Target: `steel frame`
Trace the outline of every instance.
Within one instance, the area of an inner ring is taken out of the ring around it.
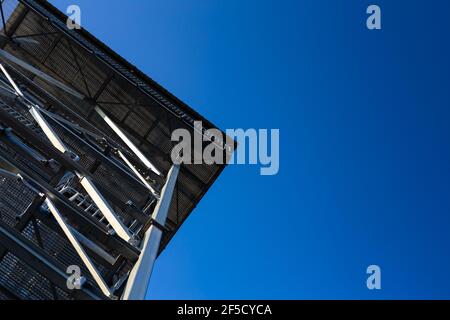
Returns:
[[[93,241],[84,237],[76,236],[77,231],[72,228],[68,225],[54,202],[58,203],[61,208],[72,210],[72,214],[76,212],[77,218],[83,217],[83,213],[77,212],[77,209],[73,208],[72,204],[65,199],[53,188],[46,183],[33,172],[17,163],[8,155],[0,151],[0,157],[3,169],[2,173],[8,172],[13,175],[19,175],[26,181],[30,181],[29,187],[32,187],[39,192],[38,198],[30,205],[30,212],[38,209],[43,201],[47,204],[49,210],[79,255],[105,296],[109,298],[116,298],[113,293],[114,287],[109,287],[91,260],[81,244]],[[10,130],[2,129],[8,133],[1,136],[0,140],[6,142],[8,146],[12,146],[17,153],[35,163],[37,162],[30,153],[27,153],[27,148],[20,147],[20,137],[16,136],[11,133],[17,131],[31,140],[45,146],[45,141],[38,141],[38,138],[27,132],[28,129],[22,126],[3,111],[0,109],[0,115],[3,122],[10,124],[13,128]],[[47,122],[41,116],[37,122],[45,123],[47,132],[53,132]],[[63,154],[63,158],[69,164],[76,166],[72,159],[68,158],[66,154]],[[58,148],[53,149],[48,145],[51,154],[57,156]],[[28,221],[23,219],[18,228],[19,232]],[[103,230],[103,237],[115,237],[115,235],[108,234],[107,230]],[[100,251],[95,243],[91,244],[90,249],[97,247],[97,253]],[[34,219],[42,217],[37,213],[32,213]],[[91,225],[93,222],[97,227],[101,227],[95,222],[90,220]],[[79,229],[84,230],[84,226],[90,225],[86,223]],[[48,270],[45,270],[45,274],[48,275]],[[80,241],[76,238],[81,238],[84,240]],[[15,139],[10,139],[12,135]],[[86,178],[81,177],[81,181]],[[90,230],[88,234],[93,234]],[[11,247],[6,247],[5,251]],[[68,149],[64,149],[66,153]]]
[[[78,178],[81,185],[120,237],[133,246],[137,246],[137,240],[119,219],[107,201],[96,187],[90,175],[74,161],[77,157],[67,147],[44,116],[45,110],[25,96],[5,67],[0,62],[0,69],[12,88],[8,91],[15,94],[20,102],[27,107],[30,113],[50,143],[44,141],[30,131],[8,114],[1,110],[2,122],[11,127],[7,130],[3,128],[8,145],[13,147],[16,152],[28,159],[38,167],[42,159],[41,153],[47,154],[67,168],[60,168],[57,177],[51,180],[54,185],[61,177],[62,173],[72,170]],[[33,201],[27,215],[28,220],[32,219],[36,234],[39,232],[33,210],[37,210],[45,203],[62,231],[76,251],[100,289],[107,298],[115,299],[114,291],[122,285],[110,286],[108,285],[87,253],[81,243],[103,259],[115,263],[114,258],[85,236],[69,225],[58,207],[58,201],[61,208],[68,207],[75,211],[69,203],[55,190],[23,166],[19,169],[8,155],[0,153],[0,158],[2,166],[1,173],[18,177],[30,188],[37,192],[39,197]],[[140,245],[140,253],[136,263],[129,273],[128,281],[120,279],[121,284],[126,283],[122,299],[144,299],[154,262],[158,253],[159,247],[163,232],[162,227],[165,223],[175,187],[179,169],[179,165],[174,165],[168,174],[166,182],[159,197],[155,190],[139,172],[122,152],[118,149],[118,155],[138,179],[156,198],[158,202],[151,218],[154,222],[145,233],[144,238]],[[161,173],[126,136],[121,130],[100,108],[96,107],[96,111],[142,162],[147,167],[161,177]],[[43,78],[52,84],[62,87],[58,82],[39,70],[28,66],[23,62],[0,49],[0,56],[19,65]],[[28,221],[23,219],[17,229],[22,230]],[[35,146],[37,150],[22,142],[21,138]],[[4,247],[3,253],[11,247]],[[10,132],[18,132],[18,137]],[[144,226],[149,224],[141,220]],[[5,231],[5,237],[10,234]],[[76,135],[69,130],[71,135]]]
[[[86,299],[143,299],[155,260],[160,251],[169,209],[175,194],[178,209],[178,193],[184,194],[185,190],[178,190],[176,182],[180,172],[195,184],[202,185],[202,181],[185,168],[174,164],[165,176],[140,149],[143,139],[135,144],[121,128],[121,121],[113,116],[102,111],[98,100],[107,83],[119,75],[132,83],[166,111],[191,126],[196,112],[186,107],[187,111],[176,106],[142,80],[142,75],[132,72],[120,61],[116,61],[76,33],[67,30],[38,2],[30,0],[20,0],[26,7],[47,18],[59,31],[36,33],[24,36],[13,36],[25,13],[7,30],[3,19],[6,42],[14,46],[22,40],[54,35],[52,45],[46,55],[43,64],[66,33],[82,46],[97,55],[112,70],[109,77],[98,90],[90,90],[86,76],[70,41],[68,43],[86,90],[87,96],[48,75],[45,71],[29,65],[5,50],[0,49],[0,69],[4,74],[0,79],[9,94],[15,95],[13,109],[29,110],[34,123],[44,134],[39,135],[0,107],[0,174],[9,175],[8,180],[17,177],[27,188],[36,192],[36,196],[24,212],[17,212],[17,223],[12,227],[0,220],[0,260],[8,252],[17,252],[17,256],[48,279],[57,297],[55,286],[68,293],[71,297]],[[90,273],[88,280],[81,290],[71,291],[66,288],[67,275],[62,263],[47,253],[39,229],[42,224],[68,241]],[[109,191],[105,182],[95,176],[96,169],[103,164],[110,166],[148,191],[148,199],[145,205],[138,207],[131,202],[125,203]],[[123,143],[117,143],[74,112],[45,88],[21,73],[22,69],[44,80],[49,85],[80,99],[80,103],[95,107],[89,116],[100,116]],[[73,172],[77,186],[81,186],[109,223],[106,227],[60,192],[59,185],[68,172]],[[78,157],[65,142],[66,137],[80,144],[96,158],[95,164],[88,170],[77,161]],[[22,235],[23,230],[31,222],[38,245]],[[79,122],[79,126],[56,114],[54,109],[69,114]],[[159,146],[145,145],[159,156],[168,157]],[[0,291],[8,297],[17,298],[15,294],[0,284]],[[148,129],[145,139],[151,134],[157,122],[155,118],[155,124]],[[15,155],[19,155],[25,161],[17,161]],[[195,197],[197,202],[203,195],[205,191]],[[60,130],[64,132],[64,138],[59,135]],[[221,170],[210,178],[215,179]],[[136,98],[133,105],[139,105]],[[209,123],[204,127],[214,127]],[[3,143],[9,150],[2,148]]]
[[[97,188],[90,177],[84,175],[78,171],[74,171],[80,180],[80,183],[111,225],[121,238],[128,242],[134,241],[130,232],[118,218],[115,212]],[[54,147],[62,153],[69,153],[70,151],[45,119],[39,110],[39,105],[33,105],[24,95],[1,63],[0,64],[0,68],[12,86],[19,97],[25,100],[31,114],[43,131]],[[45,78],[48,80],[47,75]]]

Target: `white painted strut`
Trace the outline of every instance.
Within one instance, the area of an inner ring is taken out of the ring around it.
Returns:
[[[157,256],[162,235],[162,230],[158,227],[152,224],[146,232],[141,246],[142,246],[140,257],[134,266],[129,276],[122,299],[127,300],[141,300],[145,298],[152,270]],[[177,164],[172,166],[168,174],[167,180],[161,192],[161,197],[157,204],[152,217],[160,226],[164,226],[167,218],[180,167]]]
[[[99,286],[103,293],[108,297],[112,298],[114,296],[110,289],[104,280],[95,266],[87,255],[83,248],[78,241],[72,232],[57,208],[49,198],[45,198],[45,202],[53,216],[76,251],[87,268],[96,282]]]
[[[160,198],[155,190],[148,182],[139,172],[132,164],[124,154],[119,150],[118,153],[121,158],[133,172],[147,188],[155,197]]]
[[[142,162],[144,165],[155,173],[160,176],[162,175],[160,171],[149,161],[146,157],[134,144],[122,131],[98,106],[97,107],[96,105],[95,110],[109,126],[122,140],[135,154]]]

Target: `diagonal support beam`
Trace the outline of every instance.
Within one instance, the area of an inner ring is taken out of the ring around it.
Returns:
[[[102,195],[93,182],[89,177],[81,177],[80,183],[89,195],[94,202],[111,225],[116,233],[123,239],[129,243],[133,243],[134,239],[128,229],[116,215],[114,211],[106,200]]]
[[[141,254],[138,260],[134,266],[131,272],[123,294],[122,299],[127,300],[141,300],[145,298],[151,274],[158,252],[163,232],[160,227],[165,225],[177,179],[180,168],[178,164],[173,165],[168,174],[167,181],[162,190],[160,199],[155,209],[152,217],[155,222],[147,231],[143,240]]]
[[[133,165],[125,155],[119,150],[118,149],[118,154],[120,157],[125,163],[133,172],[151,193],[158,199],[160,198],[155,190],[148,182],[139,172]]]
[[[54,147],[58,149],[61,153],[64,153],[68,151],[66,147],[62,141],[52,128],[44,118],[39,110],[34,107],[35,106],[30,106],[30,110],[29,110],[31,114],[43,131]]]
[[[99,115],[108,125],[135,154],[147,168],[151,170],[158,175],[161,176],[162,174],[147,158],[134,144],[118,126],[104,113],[102,109],[97,106],[96,105],[95,110]]]
[[[87,255],[83,248],[80,244],[68,225],[66,223],[60,212],[49,198],[46,198],[45,202],[53,216],[76,251],[85,265],[100,288],[105,295],[110,298],[114,298],[114,296],[110,289],[91,260]]]

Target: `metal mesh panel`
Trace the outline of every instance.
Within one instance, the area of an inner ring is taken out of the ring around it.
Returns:
[[[6,222],[9,226],[14,226],[16,220],[16,216],[24,212],[34,198],[35,194],[31,192],[28,188],[21,183],[16,180],[10,178],[6,178],[0,175],[0,216],[2,221]]]
[[[5,152],[12,156],[13,157],[15,161],[39,174],[43,179],[47,180],[51,179],[50,178],[49,174],[42,169],[42,166],[38,166],[37,163],[33,163],[28,161],[22,157],[9,146],[2,142],[0,142],[0,150]]]
[[[45,34],[45,36],[39,36],[29,37],[33,41],[25,42],[21,43],[22,49],[27,52],[31,53],[41,61],[45,61],[47,55],[46,48],[52,45],[53,42],[59,35],[52,33],[56,31],[53,27],[47,24],[43,24],[37,23],[37,19],[40,19],[34,15],[30,15],[28,14],[25,18],[24,23],[20,24],[15,34],[20,37],[27,35]],[[38,43],[40,45],[35,45]]]
[[[6,288],[22,299],[35,300],[69,299],[68,295],[60,289],[55,287],[43,276],[29,267],[20,260],[12,253],[7,253],[0,263],[0,285]],[[56,292],[56,298],[54,294],[54,289]]]

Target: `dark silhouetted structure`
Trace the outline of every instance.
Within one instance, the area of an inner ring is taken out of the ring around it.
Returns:
[[[202,121],[204,129],[213,128],[212,124],[111,50],[85,30],[69,30],[66,25],[67,17],[46,1],[20,0],[6,0],[1,2],[2,30],[0,38],[0,299],[140,299],[144,297],[153,263],[223,169],[225,165],[173,165],[170,155],[173,145],[169,136],[174,129],[185,128],[194,132],[194,120]],[[76,272],[77,266],[81,273],[79,278]]]

